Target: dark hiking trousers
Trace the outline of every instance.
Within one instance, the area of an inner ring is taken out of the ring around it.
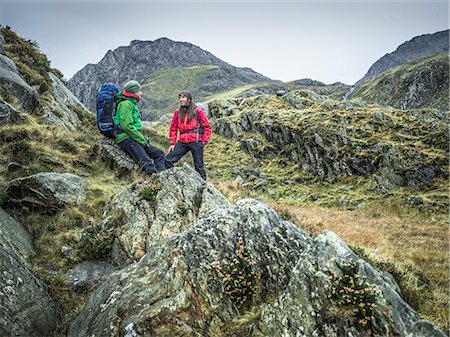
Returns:
[[[119,143],[119,145],[126,153],[130,155],[135,162],[149,175],[160,172],[164,170],[164,155],[163,151],[149,144],[149,147],[145,149],[142,145],[130,138],[128,138]]]
[[[206,179],[206,173],[204,168],[203,153],[203,148],[204,146],[202,142],[196,142],[184,143],[178,142],[175,146],[173,150],[167,154],[165,158],[165,168],[170,168],[180,159],[188,152],[191,151],[194,163],[195,169],[205,181]]]

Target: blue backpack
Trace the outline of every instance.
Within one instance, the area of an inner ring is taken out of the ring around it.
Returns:
[[[104,83],[99,86],[97,97],[97,126],[100,131],[100,133],[106,137],[114,139],[119,130],[120,126],[114,124],[116,109],[116,97],[119,91],[118,87],[112,83]]]

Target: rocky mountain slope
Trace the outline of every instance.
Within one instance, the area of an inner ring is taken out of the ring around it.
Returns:
[[[2,336],[188,336],[192,335],[213,336],[385,336],[389,334],[404,337],[446,336],[434,324],[423,320],[402,298],[402,290],[391,274],[378,269],[359,257],[333,232],[324,232],[314,238],[260,201],[248,199],[232,204],[211,184],[204,181],[188,166],[177,167],[150,178],[141,175],[115,144],[98,138],[92,114],[71,95],[35,44],[18,37],[8,29],[1,29],[0,104],[3,113],[0,125],[0,251],[2,258],[0,331]],[[259,193],[261,198],[272,189],[274,201],[282,194],[296,196],[289,188],[308,189],[310,176],[328,186],[337,186],[341,178],[366,177],[375,191],[385,197],[398,186],[425,193],[447,177],[443,162],[448,155],[442,144],[447,143],[442,125],[448,114],[424,110],[398,110],[362,103],[338,102],[308,90],[293,90],[282,93],[270,83],[265,86],[251,86],[214,97],[207,105],[216,134],[206,156],[211,175],[227,178],[228,173]],[[263,174],[272,159],[277,162],[276,173]],[[235,158],[241,156],[253,169],[243,169]],[[151,130],[152,141],[161,140],[155,130]],[[346,192],[338,187],[337,197]]]
[[[449,111],[449,54],[438,54],[428,57],[414,60],[401,66],[392,68],[382,73],[354,90],[349,97],[360,99],[364,101],[386,105],[401,109],[418,108],[432,108],[444,111]]]
[[[426,34],[415,37],[399,46],[394,52],[385,55],[373,64],[363,78],[356,82],[354,86],[359,86],[389,69],[409,62],[415,59],[429,56],[435,54],[448,54],[449,50],[449,30],[438,32],[432,34]]]
[[[132,41],[129,46],[124,46],[108,52],[98,64],[89,64],[75,74],[68,82],[69,89],[89,108],[93,110],[95,106],[96,93],[99,85],[104,82],[112,82],[122,85],[128,80],[133,79],[144,82],[153,74],[159,70],[196,66],[216,66],[222,68],[211,75],[217,80],[215,89],[228,89],[239,85],[271,80],[247,68],[238,68],[228,64],[206,51],[194,45],[184,42],[176,42],[166,38],[161,38],[154,41]]]
[[[144,119],[149,121],[156,120],[161,116],[168,113],[172,113],[178,106],[177,96],[181,90],[188,88],[193,95],[195,101],[199,102],[210,100],[216,95],[221,96],[226,90],[230,96],[241,97],[249,97],[264,94],[283,94],[295,89],[307,89],[315,92],[321,95],[327,95],[331,98],[341,100],[351,87],[341,83],[336,83],[329,85],[309,79],[298,80],[286,83],[278,81],[251,83],[243,86],[238,84],[247,82],[243,77],[241,70],[237,71],[233,68],[226,68],[215,66],[193,66],[195,67],[176,68],[160,70],[155,73],[144,83],[143,92],[147,98],[145,106],[142,109]],[[227,91],[232,88],[236,90]]]
[[[35,45],[19,37],[7,27],[2,27],[0,31],[0,197],[0,203],[5,202],[6,188],[10,180],[44,169],[62,170],[69,159],[66,152],[78,152],[78,149],[69,147],[73,133],[89,120],[91,115],[62,83],[59,77],[60,73],[55,69],[51,69],[48,59],[36,49]],[[63,317],[63,309],[53,296],[48,286],[36,271],[33,261],[39,254],[35,248],[34,235],[38,229],[25,226],[0,208],[0,244],[1,266],[0,287],[1,291],[0,302],[1,311],[0,332],[1,336],[50,336]],[[24,214],[28,208],[19,208],[18,214]],[[45,194],[41,189],[41,197]]]
[[[242,150],[257,163],[277,158],[291,165],[299,164],[302,169],[322,180],[332,183],[351,176],[364,176],[373,180],[373,189],[392,190],[399,186],[406,186],[418,190],[428,190],[436,179],[447,179],[448,138],[447,127],[449,120],[448,113],[425,110],[397,110],[360,102],[338,102],[306,90],[290,91],[283,96],[269,95],[261,95],[248,98],[220,99],[209,102],[209,111],[216,132],[228,139],[233,139],[239,142]]]

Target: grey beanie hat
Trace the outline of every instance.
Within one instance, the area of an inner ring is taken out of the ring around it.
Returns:
[[[125,91],[130,93],[134,93],[142,89],[142,87],[137,81],[133,80],[132,80],[130,81],[129,81],[125,84],[124,89]]]

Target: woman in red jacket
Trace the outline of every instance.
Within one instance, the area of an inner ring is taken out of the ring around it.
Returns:
[[[170,146],[165,158],[165,169],[170,168],[190,150],[192,154],[195,168],[202,178],[206,181],[206,173],[204,168],[203,153],[204,146],[208,143],[212,133],[212,129],[206,115],[201,108],[192,103],[192,95],[186,91],[182,91],[179,95],[179,101],[180,105],[179,109],[175,110],[170,127],[169,134]]]

